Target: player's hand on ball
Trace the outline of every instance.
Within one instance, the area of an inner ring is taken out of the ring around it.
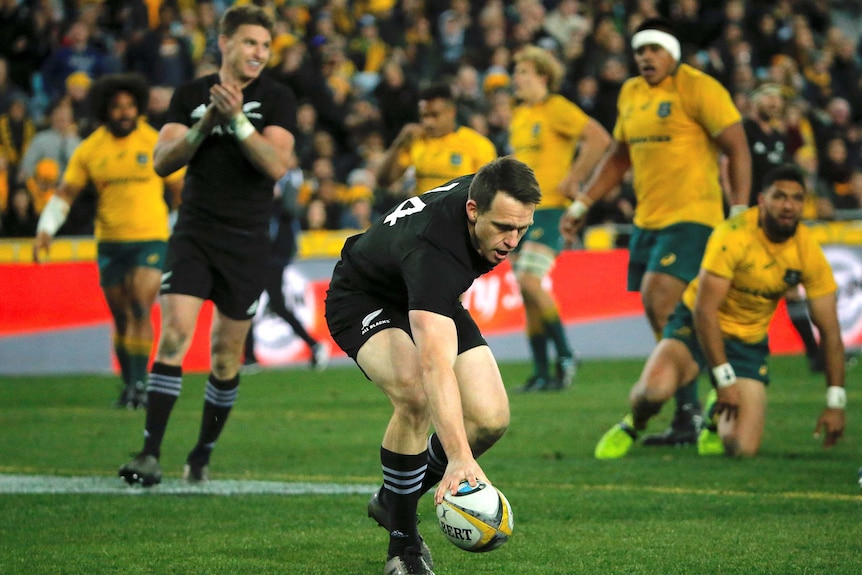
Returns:
[[[467,481],[471,486],[475,487],[479,481],[490,483],[478,463],[472,458],[461,460],[450,460],[443,477],[438,485],[435,495],[435,504],[441,503],[444,496],[447,492],[454,495],[457,491],[462,481]]]

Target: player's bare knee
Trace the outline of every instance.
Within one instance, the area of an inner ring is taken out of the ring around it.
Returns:
[[[497,425],[487,424],[476,429],[475,435],[470,442],[474,457],[477,457],[486,451],[496,443],[505,433],[509,424],[501,425]]]

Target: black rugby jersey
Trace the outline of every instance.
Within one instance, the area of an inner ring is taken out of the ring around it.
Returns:
[[[471,285],[474,279],[492,269],[493,264],[480,256],[472,244],[468,230],[466,208],[469,187],[473,174],[456,179],[433,190],[404,201],[378,220],[365,233],[348,238],[333,276],[332,289],[358,290],[390,302],[407,310],[426,310],[450,317],[460,308],[459,298]]]
[[[177,227],[219,224],[242,229],[265,230],[268,225],[273,193],[274,180],[254,166],[244,155],[236,138],[232,134],[228,124],[215,127],[211,134],[203,141],[188,165]],[[263,76],[250,83],[243,91],[243,111],[259,133],[267,126],[276,125],[293,132],[296,118],[296,102],[292,91],[287,87]],[[210,100],[210,87],[218,81],[218,73],[191,81],[177,88],[171,100],[166,121],[191,126],[201,118]]]

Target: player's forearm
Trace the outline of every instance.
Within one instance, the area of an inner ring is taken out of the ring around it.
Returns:
[[[166,177],[185,166],[190,162],[205,136],[193,127],[184,136],[168,141],[159,141],[154,150],[153,156],[154,170],[161,177]]]
[[[728,160],[728,174],[730,186],[729,194],[732,205],[748,205],[751,192],[752,178],[752,172],[751,157],[744,131],[740,123],[727,128],[719,137],[717,142]]]
[[[379,185],[385,188],[391,185],[402,175],[404,171],[400,166],[397,160],[399,149],[393,145],[385,154],[383,159],[377,171],[376,175]]]
[[[612,143],[612,139],[604,128],[593,119],[584,130],[584,135],[579,148],[577,158],[570,168],[569,179],[574,182],[585,183],[607,152]],[[579,190],[572,190],[573,195]]]
[[[451,367],[441,365],[439,369],[428,369],[423,366],[423,385],[429,404],[433,426],[439,437],[449,459],[462,459],[473,455],[467,438],[460,393],[457,381]]]
[[[830,331],[828,332],[821,332],[821,346],[824,357],[824,369],[827,386],[832,386],[845,387],[845,359],[843,343],[839,331]]]
[[[710,368],[722,365],[727,363],[727,358],[723,338],[717,313],[695,309],[693,313],[693,322],[697,338],[706,358]]]
[[[616,141],[611,146],[611,150],[601,160],[592,177],[583,192],[592,202],[598,201],[623,181],[624,174],[632,166],[628,153],[627,146],[623,143]]]
[[[288,146],[277,146],[264,135],[256,131],[252,135],[240,141],[240,145],[247,159],[260,171],[270,176],[273,180],[277,180],[285,174],[289,167],[289,158],[294,146],[294,139],[291,134]]]

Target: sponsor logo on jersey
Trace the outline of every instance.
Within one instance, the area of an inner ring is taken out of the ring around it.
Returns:
[[[671,102],[661,102],[658,107],[657,112],[658,117],[663,118],[668,117],[671,113]]]
[[[452,153],[450,156],[450,162],[452,166],[461,166],[463,162],[463,158],[461,154],[459,153]]]
[[[171,287],[169,281],[172,276],[172,271],[169,271],[162,274],[161,279],[161,289],[167,289]]]

